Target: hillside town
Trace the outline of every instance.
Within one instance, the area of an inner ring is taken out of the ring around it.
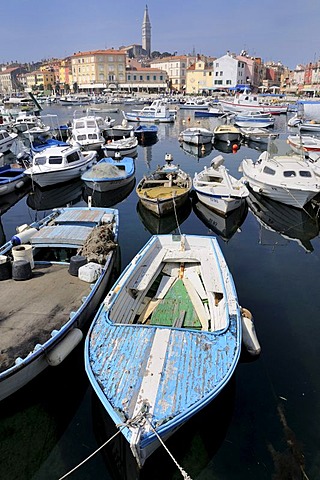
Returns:
[[[217,92],[231,94],[244,88],[249,88],[255,92],[314,97],[320,95],[320,61],[297,66],[294,71],[283,65],[281,61],[264,62],[261,57],[253,56],[245,50],[241,50],[239,54],[228,51],[220,57],[209,56],[195,52],[185,55],[167,52],[151,51],[151,23],[146,5],[142,23],[142,43],[112,48],[75,52],[64,58],[54,58],[22,64],[13,61],[0,66],[0,96],[5,97],[18,95],[24,92],[31,92],[35,94],[56,97],[73,93],[98,94],[115,93],[143,93],[199,95],[211,94]]]

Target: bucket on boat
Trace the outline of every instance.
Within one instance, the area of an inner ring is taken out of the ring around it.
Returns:
[[[0,255],[0,280],[6,280],[11,278],[12,276],[12,265],[10,259],[5,255]]]
[[[71,257],[68,271],[70,275],[77,276],[78,276],[78,274],[79,268],[86,264],[87,264],[87,258],[84,256],[78,255],[76,255]]]
[[[13,280],[21,281],[30,279],[32,276],[32,271],[31,266],[29,261],[25,260],[17,260],[13,262],[12,269],[12,276]]]
[[[13,247],[12,249],[13,259],[14,261],[25,260],[29,262],[32,270],[34,267],[34,262],[33,257],[32,246],[30,245],[24,244],[26,245],[18,245]]]

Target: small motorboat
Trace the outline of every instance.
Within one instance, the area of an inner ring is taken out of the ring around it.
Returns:
[[[193,185],[194,189],[200,201],[208,207],[216,210],[225,215],[237,208],[244,202],[249,193],[247,188],[244,183],[230,175],[226,167],[222,165],[224,159],[222,155],[219,155],[212,160],[209,167],[205,166],[202,171],[194,174]]]

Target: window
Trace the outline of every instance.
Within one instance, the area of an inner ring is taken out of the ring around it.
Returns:
[[[131,75],[129,75],[127,76],[128,80],[131,80]]]
[[[79,161],[79,154],[76,150],[75,152],[73,152],[67,156],[66,161],[67,159],[67,163],[72,163],[78,161]]]
[[[143,76],[141,74],[140,76],[140,81],[142,81],[143,80]]]
[[[231,85],[231,80],[226,80],[226,85]]]
[[[154,81],[156,81],[156,75],[154,75],[153,78]]]
[[[146,75],[148,76],[146,78],[148,82],[150,79],[150,75]]]
[[[265,166],[263,170],[263,172],[269,175],[275,175],[275,170],[272,169],[266,166]]]
[[[163,81],[163,75],[160,75],[160,80]]]
[[[295,177],[296,175],[295,171],[284,171],[283,174],[284,177],[287,178],[291,177]]]
[[[133,80],[136,80],[137,78],[135,74],[133,77]]]
[[[49,158],[49,162],[47,163],[52,164],[62,164],[62,157],[60,156],[50,156]]]
[[[302,177],[311,177],[311,172],[307,171],[299,171],[299,175]]]

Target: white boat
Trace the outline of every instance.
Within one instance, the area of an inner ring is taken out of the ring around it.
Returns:
[[[127,156],[136,155],[138,143],[138,139],[134,135],[129,137],[116,140],[108,140],[106,144],[102,148],[106,155],[110,157],[114,157],[118,155],[118,154],[122,156]]]
[[[115,259],[118,230],[118,211],[114,209],[79,207],[56,209],[48,216],[39,222],[22,226],[12,240],[3,245],[0,250],[0,277],[1,281],[0,298],[1,333],[0,340],[1,357],[0,378],[0,400],[8,397],[28,383],[48,367],[60,365],[67,356],[80,342],[105,292],[112,270]]]
[[[229,144],[233,142],[240,142],[241,138],[241,133],[238,127],[235,126],[230,124],[225,124],[227,125],[219,125],[215,127],[213,132],[214,134],[214,141],[220,141],[229,143]]]
[[[117,159],[109,158],[103,158],[95,165],[90,169],[83,173],[81,177],[82,181],[93,191],[104,192],[121,188],[131,182],[135,174],[135,163],[133,158],[127,157]]]
[[[215,237],[191,235],[154,235],[130,263],[110,290],[93,321],[85,342],[85,367],[89,380],[104,408],[127,441],[139,467],[143,466],[146,460],[160,445],[159,437],[164,442],[182,425],[213,400],[229,382],[239,362],[242,338],[242,314],[232,276]]]
[[[231,211],[237,209],[245,200],[249,193],[247,188],[244,183],[230,175],[226,167],[222,165],[224,159],[222,155],[219,155],[212,160],[210,166],[205,168],[199,173],[195,173],[193,181],[193,186],[199,200],[208,207],[217,211],[225,215]]]
[[[155,171],[148,175],[145,175],[139,182],[136,188],[137,195],[144,206],[158,216],[168,215],[185,204],[188,199],[192,186],[192,179],[189,174],[181,170],[179,166],[172,163],[173,159],[170,154],[166,154],[165,158],[166,164],[158,167]]]
[[[210,105],[209,102],[206,102],[202,100],[192,99],[187,99],[184,103],[180,103],[180,110],[200,110],[204,111],[208,110]]]
[[[0,153],[4,153],[8,152],[16,140],[18,136],[18,134],[14,132],[10,133],[6,130],[2,129],[0,131]]]
[[[131,121],[145,123],[149,122],[170,123],[175,122],[176,112],[169,109],[167,105],[161,100],[154,100],[151,105],[144,107],[140,110],[130,112],[126,112],[122,111],[123,115],[126,120]]]
[[[250,159],[244,159],[241,163],[239,170],[243,172],[244,179],[246,180],[253,191],[279,202],[299,208],[303,208],[303,206],[320,192],[320,185],[319,180],[311,166],[298,155],[272,156],[266,151],[261,154],[255,163]]]
[[[275,122],[274,117],[270,113],[266,113],[259,111],[250,111],[244,112],[240,112],[235,115],[233,119],[235,125],[239,127],[255,127],[260,128],[273,127]]]
[[[248,111],[255,111],[253,110],[261,111],[273,114],[287,113],[288,107],[286,104],[277,104],[273,102],[266,102],[265,98],[255,94],[245,91],[245,92],[236,94],[236,95],[232,101],[224,99],[220,99],[220,103],[225,111],[235,112]]]
[[[84,116],[78,117],[75,111],[70,130],[71,135],[68,139],[71,145],[80,145],[82,149],[89,150],[99,150],[105,143],[105,138],[104,133],[108,126],[104,118],[100,116],[97,116],[88,114]]]
[[[270,140],[274,140],[279,137],[279,133],[271,133],[269,130],[261,128],[253,127],[248,127],[244,128],[240,128],[240,131],[243,137],[247,140],[254,142],[262,143],[266,143]]]
[[[211,143],[213,138],[213,132],[205,128],[199,127],[191,127],[184,130],[180,133],[179,140],[184,141],[182,142],[188,143],[199,146],[207,143]]]
[[[72,106],[82,105],[86,105],[91,103],[91,101],[90,97],[84,94],[68,94],[62,97],[61,97],[59,101],[61,105]]]
[[[12,123],[12,127],[15,132],[21,133],[32,128],[36,127],[40,124],[42,124],[40,117],[26,112],[21,112],[15,117],[15,121]]]
[[[25,174],[30,176],[33,181],[40,186],[43,187],[69,181],[80,176],[85,170],[90,168],[96,163],[97,153],[96,151],[81,151],[80,146],[71,146],[52,146],[33,154],[31,158],[31,166],[25,170]]]
[[[311,120],[304,120],[299,123],[298,122],[298,126],[299,130],[303,131],[320,132],[320,123],[319,121]]]
[[[127,120],[123,119],[122,123],[117,125],[112,125],[108,128],[107,128],[105,132],[106,138],[119,139],[126,137],[132,136],[132,134],[134,131],[134,127],[131,125],[129,125]]]
[[[307,135],[288,135],[287,142],[295,153],[300,154],[306,152],[314,152],[320,154],[320,139],[316,137]]]

